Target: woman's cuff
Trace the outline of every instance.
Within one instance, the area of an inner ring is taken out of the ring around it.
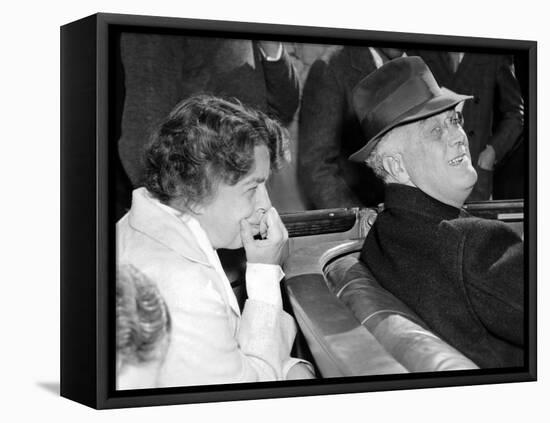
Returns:
[[[282,301],[280,287],[279,283],[285,275],[280,266],[276,265],[257,263],[247,263],[246,274],[246,285],[248,298],[265,302],[276,306],[282,308]]]
[[[312,364],[306,360],[298,358],[290,357],[283,363],[282,373],[285,380],[298,379],[310,379],[315,378],[315,372]],[[289,374],[290,370],[299,363],[303,367],[298,371],[294,371]]]

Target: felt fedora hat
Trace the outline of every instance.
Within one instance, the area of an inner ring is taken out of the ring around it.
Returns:
[[[447,110],[472,97],[458,94],[444,88],[440,88],[430,70],[420,57],[412,56],[398,58],[390,61],[368,75],[357,84],[352,93],[352,102],[366,139],[365,146],[350,156],[349,160],[357,162],[364,162],[380,140],[382,136],[397,126],[423,119]]]

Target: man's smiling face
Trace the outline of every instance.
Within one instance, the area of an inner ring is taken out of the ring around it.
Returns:
[[[410,132],[413,138],[406,143],[404,151],[404,162],[412,183],[427,194],[446,204],[461,207],[471,191],[477,179],[477,173],[472,166],[467,137],[461,125],[462,121],[459,112],[451,109],[441,113],[411,124]]]

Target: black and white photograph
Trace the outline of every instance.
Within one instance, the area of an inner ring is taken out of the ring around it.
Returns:
[[[535,380],[534,279],[525,247],[536,221],[533,195],[535,136],[531,134],[536,104],[535,42],[372,32],[353,33],[335,30],[140,16],[99,14],[62,27],[62,84],[62,126],[68,130],[62,141],[62,167],[68,179],[73,157],[65,151],[76,115],[68,86],[83,77],[71,74],[71,63],[81,56],[79,31],[91,30],[107,72],[99,68],[99,81],[107,79],[105,102],[97,100],[106,131],[98,126],[97,139],[106,156],[106,191],[98,212],[107,217],[106,260],[97,280],[98,314],[102,314],[107,331],[96,334],[105,343],[106,374],[97,373],[106,388],[105,408],[113,396],[122,406],[127,395],[155,395],[179,393],[186,403],[185,393],[203,393],[201,401],[218,400],[217,394],[262,397],[261,388],[271,387],[271,395],[285,396],[284,387],[300,387],[303,395],[344,391],[348,380],[375,391],[391,378],[396,389],[426,382],[440,385]],[[73,359],[64,357],[66,379],[71,380]],[[62,331],[71,313],[62,307]],[[62,383],[62,395],[78,397]]]
[[[5,189],[7,234],[5,324],[6,414],[23,419],[109,420],[270,421],[336,421],[344,419],[428,421],[520,421],[541,416],[546,382],[546,212],[545,121],[548,62],[542,9],[531,2],[491,6],[468,0],[450,6],[433,1],[356,4],[345,0],[336,4],[264,3],[237,0],[233,3],[107,2],[94,3],[10,6],[4,30],[6,133]],[[30,10],[28,26],[16,22]]]

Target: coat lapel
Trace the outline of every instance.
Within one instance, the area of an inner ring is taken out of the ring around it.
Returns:
[[[406,51],[408,56],[420,56],[430,69],[438,84],[441,86],[451,89],[452,83],[454,76],[449,67],[446,57],[446,52],[427,50],[417,50],[414,49]]]
[[[212,267],[209,263],[207,258],[198,245],[191,231],[183,224],[179,218],[163,210],[155,204],[153,199],[144,187],[134,190],[132,198],[132,206],[129,212],[129,225],[136,230],[145,234],[180,255],[192,261],[197,262],[209,267]]]
[[[465,53],[464,57],[460,65],[456,74],[456,81],[469,81],[473,80],[478,81],[483,81],[482,75],[486,72],[487,66],[490,66],[490,56],[482,54],[470,53]],[[469,85],[474,85],[470,83]]]
[[[198,244],[193,233],[177,216],[173,215],[157,206],[147,191],[144,187],[134,190],[132,200],[132,206],[129,212],[128,221],[130,226],[134,229],[148,236],[178,254],[191,261],[196,262],[208,267],[214,272],[217,272]],[[234,294],[228,281],[216,276],[215,281],[226,302],[237,316],[240,316],[240,310]]]
[[[350,52],[350,60],[352,68],[353,68],[362,75],[366,75],[370,73],[376,69],[376,67],[371,53],[368,47],[358,47],[356,48],[352,48]]]

